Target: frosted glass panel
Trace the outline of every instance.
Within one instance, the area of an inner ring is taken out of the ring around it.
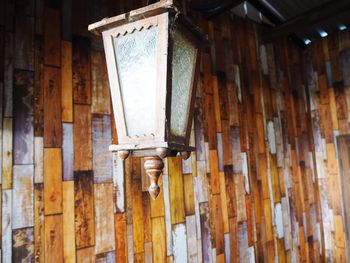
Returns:
[[[171,118],[171,133],[174,135],[184,137],[186,133],[188,114],[189,114],[190,98],[191,91],[192,77],[194,69],[194,64],[197,52],[197,50],[192,43],[188,40],[180,33],[176,31],[175,35],[173,51],[172,72],[172,87]]]
[[[155,133],[156,100],[156,43],[157,27],[152,27],[148,29],[137,30],[133,32],[118,36],[114,38],[114,42],[121,93],[124,109],[124,113],[126,122],[127,134],[131,136]]]

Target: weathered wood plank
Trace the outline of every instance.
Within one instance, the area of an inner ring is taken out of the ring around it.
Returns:
[[[17,229],[13,231],[13,237],[12,235],[13,242],[13,251],[12,258],[13,262],[33,262],[34,260],[34,231],[33,226],[29,228]]]
[[[6,117],[12,117],[13,111],[13,75],[14,43],[14,38],[13,33],[6,33],[5,38],[5,49],[6,51],[4,55],[4,95],[3,116]]]
[[[67,181],[69,180],[73,180],[74,176],[74,143],[73,136],[74,138],[73,129],[73,124],[71,123],[63,123],[62,126],[63,139],[62,148],[63,171],[63,180]]]
[[[63,219],[62,215],[47,215],[49,216],[45,216],[45,262],[63,262]]]
[[[157,218],[152,218],[152,241],[153,247],[152,245],[153,251],[153,262],[165,262],[166,260],[166,243],[165,230],[165,226],[164,217],[155,217]]]
[[[44,13],[44,51],[44,61],[45,65],[47,65],[59,67],[61,59],[61,52],[60,29],[60,12],[53,8],[45,8]]]
[[[183,176],[184,182],[185,209],[185,212],[186,216],[191,215],[195,213],[194,191],[193,178],[192,174],[187,174]]]
[[[94,115],[92,119],[92,134],[93,164],[94,178],[94,182],[97,183],[112,182],[112,154],[110,153],[108,148],[112,141],[111,136],[111,121],[109,115]]]
[[[33,98],[34,76],[32,72],[28,71],[18,70],[14,70],[14,103],[13,144],[13,159],[14,164],[32,164],[34,160],[33,159],[34,149],[33,126]]]
[[[74,194],[75,216],[75,232],[76,238],[75,242],[77,249],[95,245],[95,231],[94,208],[94,194],[93,179],[93,175],[92,171],[80,171],[74,173]]]
[[[43,175],[43,167],[44,153],[43,138],[41,137],[34,137],[34,182],[37,183],[43,183],[44,180]]]
[[[34,93],[33,91],[34,97],[34,135],[38,137],[43,137],[44,119],[44,96],[43,73],[44,66],[43,49],[43,36],[36,36],[35,41],[35,56],[34,60],[35,64],[34,79]]]
[[[42,85],[44,85],[44,147],[61,147],[62,141],[62,136],[61,113],[61,99],[60,101],[61,93],[61,82],[60,69],[53,67],[44,66],[44,79]]]
[[[105,253],[111,251],[115,249],[114,224],[110,223],[114,221],[113,208],[113,202],[110,201],[113,200],[113,187],[112,183],[103,183],[99,184],[94,184],[94,196],[95,204],[94,202],[95,212],[95,248],[95,254]]]
[[[186,227],[184,223],[180,223],[173,226],[172,232],[173,242],[173,251],[174,261],[177,262],[187,262],[187,252],[188,254],[187,245],[187,241],[186,243],[187,238],[186,231]]]
[[[134,254],[136,254],[144,252],[144,234],[143,217],[142,200],[141,181],[138,177],[138,179],[133,179],[132,184],[132,210],[133,208],[132,214],[133,236],[133,240]]]
[[[91,125],[91,121],[90,106],[86,105],[74,105],[74,121],[75,119],[74,126],[74,171],[92,170],[92,148]]]
[[[34,226],[34,184],[34,169],[33,165],[13,165],[13,197],[16,201],[12,204],[12,212],[16,215],[13,219],[12,224],[13,229],[25,228]]]
[[[172,224],[175,224],[185,222],[185,211],[184,196],[183,177],[181,171],[182,171],[181,166],[181,158],[172,157],[168,159],[169,182],[169,187],[171,215],[171,220]]]
[[[77,250],[76,254],[77,254],[76,262],[79,263],[83,263],[88,262],[95,263],[95,260],[94,247],[85,247],[87,248],[82,248]]]
[[[122,263],[127,262],[127,258],[126,254],[127,250],[126,245],[126,223],[125,216],[124,214],[120,214],[116,213],[115,216],[114,224],[115,228],[115,233],[116,251],[116,262],[120,262]]]
[[[43,184],[35,184],[34,189],[34,249],[35,261],[36,263],[40,262],[44,262],[45,243],[44,220],[44,189]]]
[[[72,64],[73,76],[73,97],[74,103],[91,104],[91,92],[90,61],[90,57],[89,42],[88,38],[80,37],[74,37],[73,40],[73,54],[72,56],[73,60]]]
[[[44,151],[44,193],[45,215],[62,213],[62,152],[60,148],[45,148]]]
[[[105,57],[103,52],[91,51],[91,77],[92,99],[92,105],[91,112],[101,114],[111,114],[110,96],[109,85]]]
[[[73,122],[73,94],[72,79],[73,81],[72,72],[72,46],[71,42],[66,41],[62,41],[61,44],[61,81],[62,85],[61,94],[62,121],[65,122]]]
[[[1,246],[1,250],[2,262],[6,263],[8,262],[12,262],[12,223],[13,219],[12,206],[12,190],[2,190],[2,210],[1,214],[2,222],[2,228],[1,235],[2,233]]]
[[[116,262],[116,258],[115,251],[111,251],[109,252],[103,253],[96,255],[95,262],[98,263],[114,263]]]
[[[67,181],[63,183],[63,246],[63,254],[64,262],[74,263],[76,259],[75,241],[74,216],[74,181]]]
[[[3,118],[3,136],[2,141],[3,139],[2,146],[2,189],[11,189],[12,187],[12,174],[13,154],[12,150],[13,137],[13,133],[12,129],[13,123],[13,119],[11,118]]]
[[[113,151],[113,183],[114,189],[115,207],[115,212],[118,213],[123,213],[125,210],[125,195],[124,174],[124,162],[119,158],[117,153]]]
[[[34,17],[27,16],[17,15],[15,21],[15,32],[14,43],[15,47],[14,60],[14,67],[18,69],[30,70],[34,70]]]
[[[212,251],[211,234],[210,227],[209,206],[207,202],[203,202],[205,203],[200,203],[200,217],[201,227],[202,247],[202,254],[203,262],[211,262],[212,258],[211,249]]]

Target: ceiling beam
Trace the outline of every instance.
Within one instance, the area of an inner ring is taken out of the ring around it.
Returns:
[[[215,17],[216,17],[222,13],[235,7],[245,1],[243,0],[224,0],[203,4],[203,1],[199,0],[192,0],[191,3],[191,8],[194,10],[204,13],[207,19],[211,19]]]
[[[267,19],[278,27],[283,24],[284,21],[277,15],[267,6],[265,4],[258,0],[249,0],[248,2],[253,6],[267,18]],[[290,39],[297,45],[301,48],[305,48],[306,45],[304,43],[296,34],[290,34]],[[275,29],[271,29],[269,30],[271,31],[266,31],[266,34],[270,34],[268,33],[273,30]],[[267,39],[266,39],[264,36],[264,40],[269,40]]]
[[[337,0],[335,1],[330,1],[324,4],[309,10],[293,18],[288,20],[284,23],[278,26],[266,34],[266,40],[270,41],[277,38],[284,36],[290,35],[306,28],[312,27],[316,24],[321,22],[331,17],[337,16],[339,14],[350,10],[350,0]]]

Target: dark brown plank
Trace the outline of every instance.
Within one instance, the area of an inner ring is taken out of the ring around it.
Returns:
[[[73,95],[74,103],[87,104],[91,104],[91,91],[90,68],[90,59],[89,40],[88,38],[80,37],[73,37],[73,62],[72,66],[73,70]]]
[[[77,249],[95,245],[95,235],[94,212],[94,194],[93,179],[93,175],[92,171],[80,171],[74,173],[74,191],[75,213],[75,223],[76,241],[76,245]]]
[[[32,164],[34,160],[33,159],[33,153],[34,155],[33,146],[34,142],[33,133],[33,93],[34,79],[33,72],[20,70],[14,70],[14,120],[13,127],[14,131],[13,138],[13,152],[14,164]]]
[[[51,8],[45,8],[44,31],[44,64],[52,66],[60,66],[61,55],[61,51],[60,46],[61,48],[60,33],[60,13],[58,10]]]
[[[44,69],[44,78],[43,82],[44,88],[44,147],[61,147],[62,143],[62,137],[61,114],[61,103],[60,99],[61,95],[61,81],[60,70],[57,68],[45,66]]]

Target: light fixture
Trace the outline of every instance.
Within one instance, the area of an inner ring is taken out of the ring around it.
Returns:
[[[308,45],[312,42],[309,38],[305,38],[304,40],[304,44],[307,45]]]
[[[329,35],[328,34],[327,32],[323,30],[320,30],[318,31],[321,37],[323,38]]]
[[[338,24],[338,27],[340,31],[343,31],[347,29],[346,25],[344,24]]]
[[[110,145],[110,151],[117,151],[120,158],[124,160],[131,154],[140,157],[145,157],[144,169],[150,178],[151,184],[148,190],[153,199],[159,195],[158,179],[164,166],[162,158],[179,154],[184,158],[188,158],[195,148],[189,146],[189,142],[201,49],[208,44],[207,37],[200,32],[180,11],[174,4],[172,0],[161,0],[161,1],[139,9],[117,16],[104,19],[88,26],[90,31],[103,37],[112,101],[118,137],[118,145]]]

